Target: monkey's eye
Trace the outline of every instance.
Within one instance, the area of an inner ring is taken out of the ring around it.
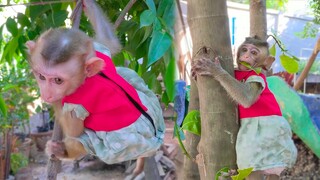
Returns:
[[[249,50],[245,47],[243,47],[242,50],[242,52],[247,52]]]
[[[39,79],[42,80],[46,80],[46,78],[41,74],[39,74]]]
[[[251,50],[251,54],[256,55],[258,55],[258,51],[253,50],[252,52]]]
[[[64,81],[60,78],[54,78],[54,82],[59,85],[63,83]]]

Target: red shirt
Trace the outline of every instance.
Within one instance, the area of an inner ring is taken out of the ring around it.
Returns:
[[[97,56],[105,61],[105,67],[102,72],[110,79],[105,78],[98,74],[94,76],[86,78],[85,82],[71,95],[65,97],[62,101],[63,105],[64,103],[81,104],[90,114],[84,121],[84,126],[95,131],[111,131],[120,129],[133,123],[140,117],[141,113],[128,98],[124,90],[146,111],[147,109],[142,103],[134,87],[131,85],[116,72],[116,69],[111,59],[106,55],[96,51]]]
[[[243,71],[235,70],[235,78],[240,81],[246,81],[249,77],[254,75],[262,77],[265,83],[265,87],[258,98],[258,100],[253,104],[250,107],[246,108],[239,104],[238,106],[240,119],[245,118],[249,118],[262,116],[266,116],[277,115],[282,116],[282,114],[279,106],[273,94],[269,89],[267,83],[266,78],[262,73],[258,74],[255,73],[255,71]]]

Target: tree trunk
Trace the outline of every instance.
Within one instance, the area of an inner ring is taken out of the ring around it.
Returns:
[[[254,36],[255,35],[259,36],[262,40],[266,40],[267,36],[267,28],[266,9],[266,0],[250,0],[250,36]]]
[[[320,38],[318,38],[317,42],[311,55],[306,65],[300,75],[293,87],[296,91],[299,90],[305,79],[306,79],[311,68],[320,50]]]
[[[182,179],[185,180],[195,180],[200,179],[200,175],[198,169],[198,165],[193,161],[187,157],[185,155],[184,159]],[[198,153],[197,148],[197,146],[200,140],[200,136],[187,132],[186,133],[186,143],[184,144],[186,149],[190,155],[191,157],[195,158]],[[199,103],[199,101],[198,90],[194,80],[191,80],[190,97],[190,101],[188,109],[188,113],[194,110],[200,110]]]
[[[61,161],[52,154],[47,164],[47,180],[56,180],[57,175],[60,171],[61,173]],[[58,121],[56,117],[56,119],[54,125],[53,133],[52,137],[52,141],[61,141],[63,137],[63,135],[61,127],[57,121]]]
[[[217,172],[224,167],[236,168],[236,160],[235,145],[238,128],[237,113],[235,105],[228,96],[226,92],[218,82],[208,77],[198,77],[197,84],[199,95],[201,118],[201,138],[198,147],[199,153],[197,156],[198,167],[201,179],[214,179]],[[230,39],[226,0],[218,0],[214,1],[208,0],[188,0],[188,22],[190,29],[193,45],[193,54],[195,54],[201,47],[206,46],[211,48],[217,52],[221,58],[221,64],[230,74],[234,75],[232,55]],[[195,103],[190,101],[190,104]]]

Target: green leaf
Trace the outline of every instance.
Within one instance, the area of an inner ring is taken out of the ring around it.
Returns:
[[[18,22],[21,26],[25,26],[29,27],[31,24],[27,16],[21,13],[17,13],[19,14],[17,16]]]
[[[274,57],[275,57],[276,53],[276,49],[275,45],[277,44],[273,44],[271,48],[269,50],[270,55]]]
[[[148,66],[152,65],[154,63],[162,57],[171,45],[172,41],[170,36],[168,33],[160,31],[154,31],[151,42],[149,47],[148,58]]]
[[[48,14],[48,17],[45,23],[47,28],[58,27],[62,26],[66,23],[64,23],[68,15],[68,12],[64,10],[59,10],[61,11],[53,11]]]
[[[176,19],[175,16],[176,16],[175,14],[176,6],[175,8],[175,4],[174,2],[176,1],[169,1],[169,3],[168,3],[162,18],[163,19],[165,23],[166,29],[170,31],[170,34],[174,34],[174,24]]]
[[[232,180],[244,180],[253,170],[252,166],[251,168],[244,169],[240,169],[236,170],[238,171],[238,174],[233,176],[231,176]]]
[[[215,178],[215,180],[219,180],[219,178],[222,174],[224,172],[225,173],[229,173],[227,172],[231,169],[227,167],[225,167],[221,169],[216,173]]]
[[[174,56],[173,49],[172,47],[164,57],[164,61],[167,61],[168,63],[167,67],[166,68],[165,76],[164,80],[165,88],[169,98],[169,100],[173,102],[175,95],[175,80],[178,79],[174,76],[176,76],[176,62]]]
[[[150,10],[155,14],[156,14],[156,7],[153,0],[146,0],[146,3]]]
[[[138,46],[139,46],[147,40],[150,36],[152,32],[152,28],[150,27],[146,27],[143,29],[145,29],[143,38],[141,40]]]
[[[156,18],[156,14],[150,10],[145,10],[140,16],[140,28],[142,27],[151,25],[155,20]]]
[[[248,63],[243,61],[241,61],[240,64],[241,64],[249,69],[253,70],[254,71],[258,74],[260,74],[262,70],[260,67],[254,68]]]
[[[159,18],[161,19],[157,18],[156,18],[153,25],[153,29],[154,33],[156,31],[162,31],[161,20],[163,19]]]
[[[284,54],[283,53],[280,57],[280,61],[285,70],[289,73],[294,73],[298,72],[299,68],[299,65],[297,61],[292,57],[290,57]]]
[[[12,35],[13,36],[17,36],[18,32],[18,29],[16,21],[10,17],[9,17],[6,22],[6,26],[8,30]]]
[[[5,59],[7,59],[7,62],[11,62],[12,61],[12,57],[15,52],[15,51],[18,46],[18,38],[20,37],[15,37],[10,41],[8,42],[4,48],[3,54],[2,55],[1,59],[0,63],[1,62]]]
[[[31,19],[31,22],[34,22],[36,18],[38,18],[45,14],[45,12],[46,12],[52,8],[48,5],[42,5],[40,6],[29,6],[29,8],[27,8],[26,13],[27,17],[29,15]]]
[[[201,134],[201,123],[200,112],[196,110],[192,110],[194,111],[189,112],[186,116],[183,122],[183,126],[180,128],[186,130],[192,133],[200,136]]]
[[[161,17],[163,16],[166,9],[169,3],[170,3],[170,4],[174,2],[171,0],[161,0],[158,6],[157,13],[158,16]]]
[[[5,118],[6,116],[7,118],[7,108],[3,98],[0,96],[0,108],[1,112]]]

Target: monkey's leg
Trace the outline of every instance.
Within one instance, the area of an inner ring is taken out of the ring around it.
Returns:
[[[139,157],[141,158],[138,158],[136,162],[136,166],[133,172],[133,175],[136,176],[138,175],[143,171],[144,167],[144,157]]]
[[[78,140],[70,138],[67,138],[64,140],[66,152],[66,157],[67,159],[71,159],[73,160],[78,159],[88,154],[85,149],[84,147]]]

